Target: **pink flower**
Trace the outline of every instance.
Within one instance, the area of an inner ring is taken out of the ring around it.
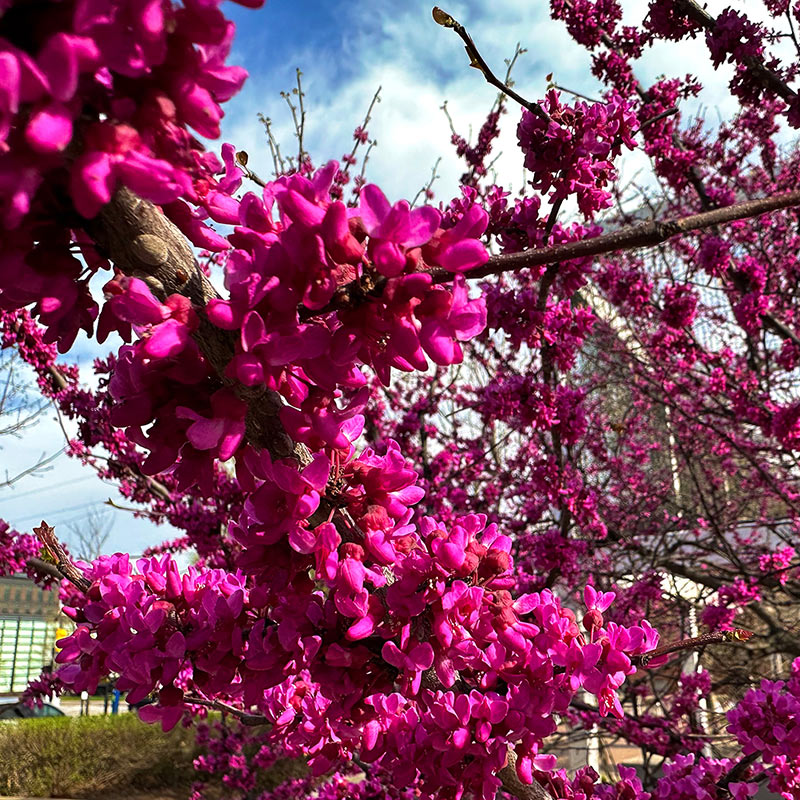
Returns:
[[[377,270],[388,277],[399,275],[406,268],[406,250],[428,243],[440,224],[441,216],[435,209],[427,206],[412,210],[406,201],[399,201],[392,207],[382,192],[376,185],[368,184],[360,192],[359,214],[366,230],[370,237],[368,253]]]

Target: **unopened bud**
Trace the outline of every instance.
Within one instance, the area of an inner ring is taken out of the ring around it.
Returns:
[[[441,26],[453,28],[457,24],[454,18],[438,7],[433,7],[432,14],[434,21]]]
[[[582,621],[585,629],[590,632],[598,629],[602,627],[604,620],[602,613],[596,609],[589,609],[584,616]]]

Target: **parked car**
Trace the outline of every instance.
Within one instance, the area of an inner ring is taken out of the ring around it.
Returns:
[[[4,720],[24,718],[37,718],[44,717],[65,716],[63,712],[58,708],[49,704],[45,704],[40,707],[36,706],[30,707],[20,702],[0,704],[0,720]]]

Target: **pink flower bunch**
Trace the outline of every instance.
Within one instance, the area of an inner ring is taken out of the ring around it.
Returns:
[[[622,17],[622,8],[617,0],[570,0],[550,0],[552,17],[565,19],[568,30],[575,40],[591,49],[599,44],[603,33],[607,35],[613,32]],[[568,7],[569,15],[565,14]]]
[[[676,285],[664,289],[664,304],[661,314],[661,320],[671,328],[678,329],[690,326],[695,316],[698,300],[697,294],[687,285]]]
[[[709,31],[706,36],[707,43],[714,67],[718,67],[726,60],[734,63],[761,56],[763,52],[763,43],[764,29],[744,15],[732,9],[728,8],[718,15],[713,31]]]
[[[11,528],[5,520],[0,519],[0,576],[10,575],[27,571],[27,562],[29,558],[38,556],[40,552],[40,545],[36,537],[31,534],[21,533]]]
[[[718,796],[717,782],[733,768],[736,763],[728,759],[713,759],[689,754],[675,756],[674,760],[664,765],[663,776],[659,779],[655,790],[652,794],[652,800],[693,800],[698,797],[713,798]],[[731,796],[736,800],[747,800],[758,790],[758,784],[743,780],[731,782],[728,786]]]
[[[620,780],[613,783],[600,782],[600,777],[591,766],[580,767],[571,778],[565,769],[534,773],[536,780],[549,791],[553,797],[565,800],[589,800],[593,797],[597,800],[629,800],[633,798],[640,800],[650,800],[651,795],[643,789],[641,781],[637,776],[635,768],[618,765]]]
[[[244,510],[250,518],[246,555],[257,560],[260,577],[257,587],[246,590],[243,575],[191,570],[181,579],[170,556],[140,561],[136,574],[126,556],[101,557],[87,572],[92,584],[82,605],[69,610],[79,628],[62,643],[60,678],[74,690],[91,689],[105,672],[116,671],[132,702],[157,691],[159,703],[142,711],[142,717],[169,727],[181,720],[189,692],[235,699],[265,715],[290,755],[309,754],[316,773],[356,751],[403,782],[418,774],[431,797],[445,770],[454,787],[470,787],[489,797],[500,784],[494,773],[503,765],[507,746],[517,750],[520,779],[531,782],[533,769],[551,768],[553,760],[539,753],[542,741],[554,729],[553,713],[564,712],[571,696],[582,688],[597,695],[601,711],[622,714],[615,692],[634,668],[630,657],[655,648],[658,636],[646,623],[628,628],[603,622],[601,609],[607,609],[614,595],[587,592],[588,613],[601,613],[586,640],[571,614],[550,591],[513,598],[507,590],[515,584],[509,541],[479,515],[463,517],[447,528],[425,517],[418,528],[407,524],[407,505],[420,497],[407,491],[412,474],[389,450],[386,463],[373,453],[351,467],[366,498],[352,505],[365,529],[364,545],[342,541],[330,522],[309,531],[303,522],[314,512],[330,469],[321,455],[300,474],[277,462],[250,463],[254,476],[263,476]],[[329,592],[312,591],[307,572],[314,561]],[[468,692],[451,690],[457,679],[471,688]],[[360,723],[354,728],[350,720],[357,707]],[[263,543],[270,551],[258,547],[259,529],[264,531]],[[345,626],[345,639],[331,636]],[[429,634],[419,625],[429,617]],[[383,641],[377,653],[369,644]],[[432,679],[444,688],[428,688]]]
[[[255,788],[260,771],[271,768],[282,755],[280,748],[267,742],[268,732],[247,727],[237,721],[223,718],[223,721],[201,722],[196,725],[195,744],[202,752],[194,761],[194,766],[199,775],[193,786],[192,800],[200,800],[206,796],[205,789],[212,779],[220,780],[229,796],[235,798],[247,797]]]
[[[44,670],[39,677],[30,681],[23,692],[20,699],[24,704],[30,707],[36,706],[41,708],[45,702],[51,702],[51,699],[58,696],[64,692],[66,688],[60,677],[58,671]]]
[[[548,93],[543,107],[550,119],[546,120],[525,109],[517,130],[518,142],[525,156],[525,167],[533,173],[531,184],[533,188],[543,192],[550,191],[550,200],[554,201],[574,195],[584,218],[592,219],[596,212],[611,205],[611,195],[606,188],[617,176],[612,160],[619,155],[623,144],[629,149],[635,149],[633,137],[639,125],[636,115],[626,100],[613,92],[605,102],[592,103],[578,102],[571,106],[562,103],[558,92],[552,88]]]
[[[488,217],[475,203],[468,206],[454,224],[443,230],[439,212],[429,206],[411,210],[403,201],[391,206],[377,187],[365,186],[355,212],[329,197],[335,161],[308,178],[298,174],[280,179],[266,188],[263,201],[251,193],[230,203],[241,224],[229,238],[234,248],[224,266],[230,298],[209,301],[208,319],[225,330],[239,330],[237,351],[225,370],[231,378],[248,387],[264,387],[279,392],[288,403],[279,414],[290,437],[336,457],[352,457],[352,443],[361,433],[364,377],[359,367],[366,363],[388,384],[392,367],[404,371],[427,369],[429,359],[446,366],[462,359],[461,342],[476,336],[487,324],[483,300],[469,298],[465,280],[457,273],[450,286],[434,284],[431,269],[460,273],[483,263],[489,255],[478,240]],[[174,296],[160,304],[139,279],[118,277],[106,285],[107,300],[99,325],[101,336],[113,328],[128,336],[132,325],[141,338],[122,352],[110,388],[117,403],[112,417],[139,445],[154,448],[143,469],[161,472],[179,460],[178,470],[210,476],[213,458],[227,459],[240,449],[247,406],[229,389],[217,391],[208,403],[196,389],[207,382],[208,370],[191,337],[198,320],[185,298]],[[367,286],[386,280],[380,296],[370,297]],[[275,201],[281,214],[278,223],[269,214]],[[153,422],[147,434],[138,429]],[[317,319],[302,321],[313,311]]]
[[[798,796],[787,789],[786,783],[791,779],[794,783],[795,792],[800,782],[800,659],[794,659],[790,681],[762,680],[759,687],[749,690],[742,699],[728,714],[728,731],[735,735],[745,756],[758,751],[765,762],[780,765],[773,782],[778,786],[769,786],[775,791],[783,791],[786,798],[793,798]]]
[[[534,288],[512,289],[499,284],[487,288],[484,296],[487,308],[487,328],[507,330],[511,347],[517,348],[524,343],[529,347],[538,349],[549,346],[560,369],[567,370],[571,368],[580,349],[591,332],[596,319],[592,310],[584,306],[576,306],[567,299],[557,300],[550,297],[544,310],[537,308],[537,293]]]
[[[229,685],[236,673],[237,630],[243,627],[248,596],[242,576],[219,571],[200,573],[192,567],[182,577],[170,555],[137,562],[140,572],[134,572],[128,555],[103,556],[93,563],[87,574],[92,583],[81,606],[63,609],[77,624],[76,630],[60,642],[61,650],[55,659],[61,666],[57,676],[74,691],[94,691],[101,678],[111,672],[119,674],[118,689],[128,692],[128,702],[135,703],[158,690],[159,704],[142,711],[149,722],[159,718],[165,731],[178,723],[184,712],[184,691],[173,684],[180,672],[191,663],[192,685],[201,691],[215,693]]]
[[[104,388],[115,366],[115,358],[94,364],[101,388],[91,391],[79,385],[77,367],[56,361],[56,347],[44,342],[43,331],[25,310],[0,313],[3,344],[14,346],[24,361],[32,367],[43,395],[52,399],[67,418],[75,420],[78,426],[78,437],[70,442],[67,452],[94,469],[101,478],[116,483],[122,496],[127,500],[145,505],[155,522],[166,521],[187,535],[156,552],[168,552],[194,547],[203,564],[214,567],[232,567],[231,555],[238,549],[232,541],[220,541],[220,530],[241,511],[242,491],[236,482],[220,466],[199,473],[185,450],[184,456],[192,468],[192,496],[182,493],[177,486],[188,479],[187,470],[178,466],[172,475],[160,474],[156,483],[142,471],[147,455],[111,423],[111,419],[116,403]],[[171,306],[156,304],[168,318]],[[145,304],[156,303],[149,291],[144,296]],[[185,401],[196,402],[196,395],[183,394]],[[152,327],[146,324],[140,331],[146,336]],[[102,456],[96,457],[96,448],[102,448]],[[177,385],[172,385],[171,394],[177,392]],[[55,381],[56,374],[63,382]],[[173,369],[171,375],[180,374]]]
[[[762,554],[759,558],[758,563],[759,569],[765,573],[777,573],[777,579],[783,586],[796,573],[796,569],[793,569],[793,562],[797,556],[797,552],[794,547],[788,545],[778,549],[774,552]]]
[[[234,28],[224,17],[216,4],[138,4],[122,0],[101,0],[93,3],[70,0],[53,11],[14,2],[5,4],[0,14],[13,20],[0,39],[0,187],[0,227],[3,231],[3,265],[0,271],[0,305],[9,310],[36,302],[35,314],[48,328],[48,341],[58,341],[61,351],[68,349],[79,329],[91,333],[97,310],[80,262],[69,250],[69,238],[54,233],[66,217],[79,230],[83,218],[95,217],[121,184],[153,202],[170,205],[170,212],[189,233],[200,224],[178,197],[202,206],[220,166],[214,155],[205,154],[189,128],[204,136],[218,136],[223,103],[239,90],[247,74],[242,68],[225,66]],[[91,273],[108,265],[89,245],[82,252]],[[76,231],[76,239],[87,245],[86,235]]]
[[[0,109],[1,173],[8,182],[16,178],[16,192],[10,193],[3,214],[4,227],[17,228],[27,214],[39,186],[49,171],[66,168],[65,151],[77,133],[81,154],[69,168],[69,188],[77,209],[87,218],[96,215],[120,181],[153,202],[169,202],[184,194],[193,196],[192,171],[208,167],[191,152],[195,145],[186,128],[191,127],[204,136],[217,137],[222,113],[219,105],[237,92],[247,74],[242,68],[225,66],[234,27],[224,19],[216,4],[182,6],[136,5],[125,0],[106,0],[97,3],[71,2],[57,15],[33,12],[20,4],[4,12],[22,14],[27,24],[17,19],[15,28],[39,43],[33,53],[21,43],[3,39],[0,44],[6,91]],[[76,127],[79,116],[105,119]],[[185,159],[184,169],[172,166]],[[93,97],[88,109],[83,98]]]

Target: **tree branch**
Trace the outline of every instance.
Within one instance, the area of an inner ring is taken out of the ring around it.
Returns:
[[[647,667],[650,661],[662,655],[666,655],[685,650],[698,648],[717,643],[747,642],[754,634],[750,631],[739,629],[712,632],[696,637],[681,640],[664,645],[640,655],[631,657],[632,664]]]
[[[216,372],[222,385],[235,385],[223,372],[235,353],[235,333],[216,328],[206,317],[205,308],[209,300],[219,297],[216,290],[200,269],[189,245],[181,233],[156,206],[123,187],[119,189],[97,218],[86,223],[86,229],[117,268],[127,275],[142,278],[161,301],[171,294],[182,294],[191,300],[200,319],[200,325],[195,335],[202,352]],[[299,452],[283,429],[277,415],[282,403],[278,393],[267,389],[251,389],[236,385],[237,394],[249,404],[246,425],[248,440],[256,446],[265,447],[275,459],[294,455],[302,462],[310,461],[307,451]]]
[[[789,103],[797,99],[797,93],[793,90],[775,73],[766,67],[763,63],[753,56],[744,56],[741,61],[753,75],[766,87],[770,89],[785,101]],[[708,32],[713,32],[717,26],[717,20],[694,0],[675,0],[677,6],[693,21]]]
[[[722,224],[758,216],[773,211],[800,205],[800,190],[747,201],[685,217],[666,220],[655,220],[619,229],[596,237],[508,254],[500,254],[490,257],[486,264],[463,273],[466,278],[475,279],[578,258],[655,246],[675,237]],[[381,276],[365,285],[362,281],[354,281],[340,288],[332,301],[322,309],[312,311],[302,308],[299,313],[302,320],[325,315],[337,310],[356,307],[370,297],[380,296],[388,280]],[[429,270],[435,283],[443,283],[453,279],[453,273],[434,266]],[[771,329],[788,338],[794,336],[785,326],[777,324]]]
[[[744,775],[748,767],[752,765],[763,753],[759,750],[741,758],[733,768],[724,775],[716,784],[718,788],[724,791],[729,791],[728,787],[733,782],[739,781]]]
[[[82,592],[86,592],[92,584],[86,577],[74,564],[55,535],[55,529],[42,520],[40,527],[32,529],[46,550],[54,559],[56,569],[60,576],[68,580]],[[47,574],[54,574],[49,569]]]
[[[65,577],[56,565],[37,557],[31,557],[26,561],[26,566],[41,576],[53,578],[60,582]]]
[[[509,748],[507,754],[507,764],[497,773],[503,784],[503,790],[519,800],[553,800],[553,796],[534,778],[533,783],[529,785],[522,783],[517,774],[516,769],[517,756],[514,750]]]
[[[598,255],[617,251],[650,247],[660,244],[671,238],[718,225],[759,216],[764,213],[800,205],[800,191],[796,191],[747,201],[685,217],[663,221],[655,220],[618,230],[592,238],[509,254],[503,254],[492,256],[486,264],[464,273],[467,278],[477,278],[575,258]],[[436,279],[442,281],[450,279],[453,275],[437,269],[434,274]]]
[[[210,700],[193,695],[184,695],[184,703],[188,705],[197,705],[231,714],[237,717],[243,725],[255,727],[270,724],[270,720],[264,715],[250,713],[218,700]]]
[[[481,71],[487,82],[528,110],[545,121],[550,123],[550,118],[542,106],[535,102],[528,101],[495,75],[481,55],[471,37],[462,24],[437,6],[432,9],[432,15],[435,22],[444,27],[453,29],[465,44],[465,49],[469,57],[471,66]]]

